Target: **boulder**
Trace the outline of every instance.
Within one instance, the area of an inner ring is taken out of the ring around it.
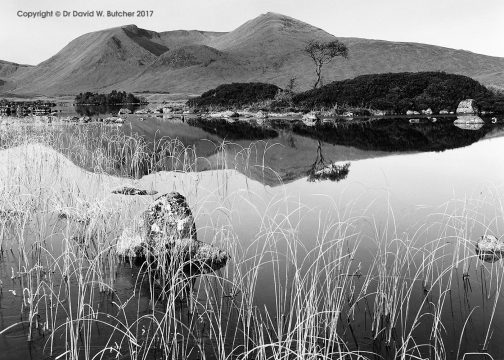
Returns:
[[[422,110],[421,113],[425,115],[432,115],[433,113],[432,109],[430,108],[426,109],[428,110]]]
[[[132,111],[126,108],[121,108],[118,112],[118,116],[125,114],[131,114],[132,112]]]
[[[255,118],[264,119],[268,118],[268,113],[264,112],[261,110],[254,114],[254,116]]]
[[[125,229],[117,241],[116,250],[119,255],[140,258],[150,257],[158,264],[168,264],[178,261],[184,263],[184,271],[193,274],[201,274],[219,269],[225,266],[229,257],[226,252],[212,245],[201,242],[197,240],[196,228],[192,212],[187,203],[185,197],[175,191],[158,197],[137,220]]]
[[[476,104],[474,99],[468,99],[461,101],[458,106],[456,112],[458,114],[474,114],[478,113],[478,108]]]
[[[211,118],[232,118],[239,117],[239,114],[236,112],[229,110],[227,111],[212,113],[209,115]]]
[[[132,195],[154,195],[158,193],[157,191],[153,190],[146,190],[134,188],[132,187],[125,186],[118,189],[113,190],[112,192],[113,194]]]
[[[501,259],[504,254],[504,242],[502,239],[498,239],[493,235],[483,235],[479,240],[476,245],[476,253],[482,261],[493,263]]]
[[[171,113],[174,110],[170,107],[163,107],[162,109],[162,113],[165,114]]]

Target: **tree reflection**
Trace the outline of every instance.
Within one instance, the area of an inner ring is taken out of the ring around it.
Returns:
[[[322,144],[320,140],[318,140],[317,154],[315,161],[307,173],[309,182],[320,181],[325,180],[329,180],[338,182],[346,178],[349,172],[350,162],[342,164],[330,163],[332,162],[327,163],[324,158],[322,151]]]

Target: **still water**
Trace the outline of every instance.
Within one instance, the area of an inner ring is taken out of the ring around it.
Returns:
[[[278,299],[278,282],[272,276],[284,276],[288,284],[291,275],[288,257],[292,241],[300,244],[294,256],[311,261],[310,253],[322,245],[334,224],[348,223],[346,246],[356,250],[351,256],[360,277],[355,280],[357,287],[362,287],[366,272],[374,267],[373,260],[384,244],[399,239],[417,249],[430,246],[441,248],[435,267],[452,260],[456,248],[455,239],[463,238],[464,249],[460,251],[470,258],[456,270],[452,285],[443,288],[449,296],[441,315],[444,358],[454,359],[461,354],[486,350],[496,359],[504,357],[504,347],[499,339],[504,329],[504,307],[502,295],[484,276],[494,273],[494,265],[478,262],[473,247],[481,235],[489,233],[500,237],[504,231],[504,211],[502,207],[504,179],[502,156],[504,152],[504,130],[498,125],[487,125],[473,131],[453,126],[453,118],[415,124],[403,119],[386,119],[354,125],[326,126],[318,128],[272,121],[267,131],[240,123],[229,124],[224,121],[209,123],[170,121],[155,118],[144,121],[130,120],[120,131],[138,133],[148,139],[166,136],[179,139],[187,146],[193,147],[198,157],[197,173],[154,173],[137,180],[136,184],[163,192],[175,190],[186,195],[195,215],[199,240],[214,243],[223,233],[231,235],[241,259],[253,259],[259,248],[267,248],[264,257],[260,262],[249,261],[258,272],[256,289],[251,295],[256,310],[275,313]],[[0,331],[20,321],[21,295],[26,284],[12,276],[19,254],[4,249],[0,258]],[[14,327],[0,335],[0,359],[28,358],[39,359],[49,357],[47,336],[35,335],[32,342],[26,342],[27,324]],[[351,333],[346,327],[341,335],[351,350],[373,351],[387,358],[391,358],[390,344],[376,344],[370,339],[372,331],[366,305],[363,300],[353,315]],[[141,271],[135,266],[120,263],[116,268],[115,295],[125,301],[139,285],[134,280]],[[420,281],[411,289],[411,309],[424,308],[427,315],[436,311],[434,295],[425,295],[426,285]],[[132,320],[151,309],[149,291],[140,285],[134,301],[126,307],[124,318]],[[309,175],[331,164],[349,164],[344,175],[327,180]],[[194,350],[189,357],[200,358],[204,352],[207,358],[216,358],[215,337],[202,330],[200,337],[208,350]],[[425,314],[415,330],[415,340],[419,343],[430,343],[432,323]],[[95,304],[101,313],[117,315],[112,296],[96,292]],[[93,329],[91,353],[108,344],[110,331],[97,326]],[[226,346],[237,346],[231,330],[237,326],[235,313],[223,311],[229,339],[224,340]],[[67,340],[61,331],[52,354],[63,354]],[[276,273],[270,263],[271,248],[283,256],[274,259],[279,269]],[[51,233],[60,234],[65,225],[53,219]],[[184,304],[179,303],[181,321],[191,322]],[[272,245],[269,238],[278,231],[281,239]],[[221,276],[231,278],[237,274],[226,268]],[[429,350],[421,349],[422,354],[429,357]],[[200,294],[202,304],[209,297]],[[161,312],[164,306],[161,300],[157,306]],[[63,251],[54,245],[54,254]],[[371,304],[375,294],[369,294]]]

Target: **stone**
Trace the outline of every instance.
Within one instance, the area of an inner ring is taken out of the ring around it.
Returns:
[[[179,261],[184,264],[184,272],[192,274],[202,274],[219,269],[226,265],[229,255],[224,251],[214,246],[197,240],[196,228],[192,212],[187,203],[185,197],[175,191],[158,197],[139,218],[135,219],[132,224],[124,229],[117,242],[116,249],[118,255],[140,258],[151,258],[159,264],[170,264],[175,261]]]
[[[239,117],[239,114],[236,112],[229,110],[228,111],[218,112],[209,114],[210,117],[213,118],[232,118]]]
[[[411,110],[407,110],[406,115],[419,115],[421,114],[417,111]]]
[[[162,113],[165,114],[171,113],[174,110],[170,107],[163,107],[162,109]]]
[[[439,113],[441,115],[445,115],[449,114],[449,111],[444,109],[442,110],[440,110]]]
[[[264,112],[261,110],[254,114],[254,116],[255,118],[264,119],[268,118],[268,113]]]
[[[474,99],[467,99],[462,101],[461,101],[458,106],[456,112],[458,114],[474,114],[478,113],[478,108]]]
[[[112,192],[113,194],[132,195],[154,195],[158,193],[157,191],[153,190],[146,190],[134,188],[132,187],[125,186],[118,189],[113,190]]]
[[[492,263],[497,261],[501,259],[504,254],[504,242],[502,239],[498,239],[493,235],[482,235],[476,245],[476,253],[481,260]]]
[[[432,109],[431,108],[427,108],[429,109],[423,110],[421,112],[422,114],[427,115],[432,115],[433,113]]]
[[[131,114],[132,112],[132,111],[126,108],[121,108],[118,112],[118,116],[125,114]]]

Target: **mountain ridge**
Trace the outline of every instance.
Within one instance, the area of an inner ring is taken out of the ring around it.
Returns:
[[[75,38],[55,55],[36,66],[13,70],[0,62],[0,79],[6,83],[0,86],[0,92],[8,88],[10,92],[57,95],[78,93],[84,91],[107,91],[118,89],[132,92],[155,91],[186,93],[202,93],[223,83],[238,82],[269,82],[284,88],[291,78],[296,78],[297,90],[307,90],[314,84],[314,67],[312,61],[304,52],[304,48],[309,40],[329,41],[337,39],[348,45],[350,55],[348,59],[337,58],[323,68],[324,83],[351,78],[366,74],[394,72],[442,71],[469,76],[487,85],[504,87],[504,58],[478,54],[470,51],[412,42],[398,42],[350,37],[336,37],[317,27],[285,15],[274,13],[266,13],[248,21],[230,32],[218,32],[194,30],[177,30],[157,32],[140,28],[132,24],[88,33]]]

